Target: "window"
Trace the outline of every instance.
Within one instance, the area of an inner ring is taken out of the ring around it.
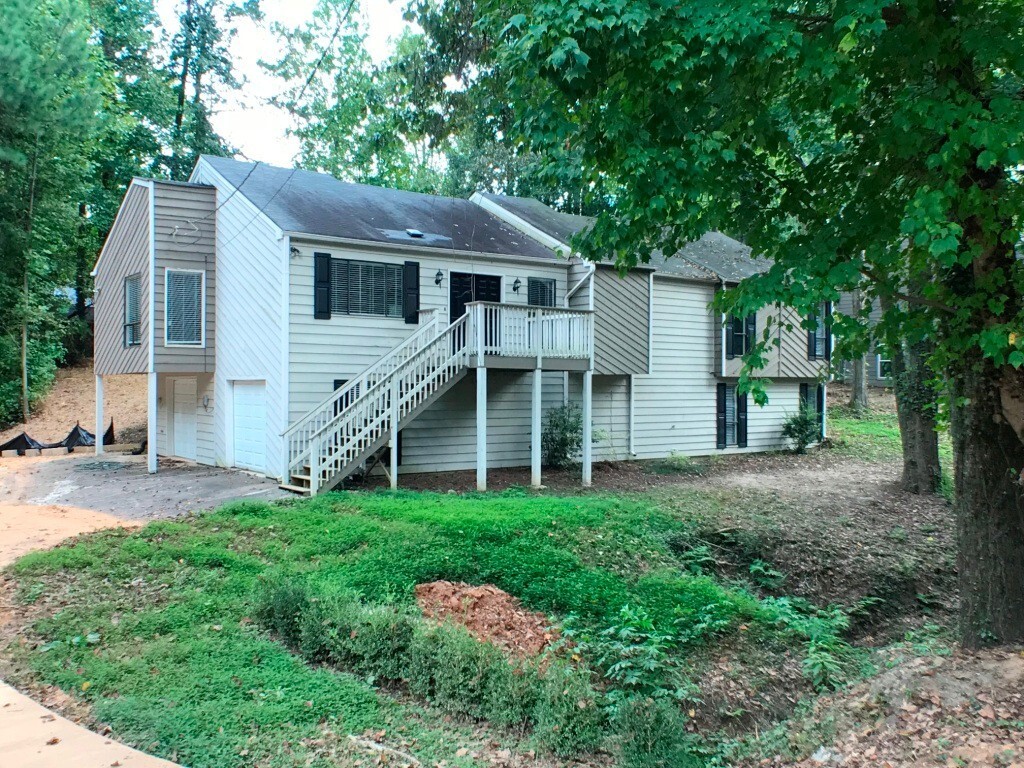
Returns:
[[[331,314],[362,314],[401,318],[405,316],[403,305],[403,266],[337,258],[331,260]]]
[[[818,431],[819,435],[819,440],[824,438],[825,422],[825,394],[824,385],[820,384],[816,385],[812,391],[812,384],[804,383],[799,384],[799,399],[801,410],[811,409],[816,414],[819,427]]]
[[[809,319],[816,326],[812,329],[808,329],[808,343],[807,354],[809,360],[830,360],[831,346],[831,333],[826,320],[831,314],[831,307],[829,303],[823,303],[817,312],[813,313]]]
[[[556,281],[553,279],[528,277],[528,304],[532,306],[554,307],[556,300]]]
[[[141,279],[141,274],[134,274],[124,278],[123,295],[123,346],[126,348],[141,345],[141,313],[140,309]]]
[[[204,308],[205,298],[205,272],[197,271],[166,269],[165,274],[165,345],[170,346],[203,346],[205,326]]]
[[[747,447],[747,394],[739,394],[735,385],[720,383],[717,387],[717,448],[722,449],[732,446],[739,447]]]
[[[730,359],[741,357],[752,349],[755,343],[756,331],[756,314],[751,314],[745,317],[728,316],[726,320],[725,333],[725,347],[726,357]]]
[[[891,357],[885,347],[881,345],[876,345],[876,377],[879,379],[890,379],[892,376],[892,364]]]

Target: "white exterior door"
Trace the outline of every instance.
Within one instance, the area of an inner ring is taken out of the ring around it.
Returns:
[[[249,382],[236,381],[233,385],[233,443],[234,463],[236,467],[247,469],[262,473],[266,471],[266,412],[265,381]]]
[[[172,382],[172,405],[171,409],[172,417],[171,433],[172,443],[172,454],[179,457],[195,461],[197,457],[197,382],[195,378],[174,378]]]

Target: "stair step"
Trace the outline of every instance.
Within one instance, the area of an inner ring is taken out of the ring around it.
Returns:
[[[299,480],[303,481],[307,483],[310,481],[311,477],[307,467],[305,473],[293,473],[290,478],[294,481]]]
[[[309,487],[304,487],[283,483],[278,488],[292,492],[298,495],[307,496],[311,493]]]

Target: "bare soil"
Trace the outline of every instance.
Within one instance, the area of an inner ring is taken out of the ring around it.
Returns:
[[[516,597],[492,585],[477,586],[446,581],[438,581],[415,586],[416,599],[424,615],[437,621],[453,621],[465,627],[478,639],[495,644],[511,655],[526,658],[540,654],[556,637],[551,628],[552,622],[542,613],[527,611]]]
[[[92,365],[90,361],[82,365],[58,369],[54,386],[43,402],[27,423],[20,423],[0,432],[0,444],[24,431],[39,442],[55,442],[64,438],[77,423],[95,435],[95,381]],[[146,389],[147,385],[145,376],[139,375],[104,376],[104,406],[107,425],[113,420],[118,442],[125,443],[139,442],[144,435],[147,418]]]

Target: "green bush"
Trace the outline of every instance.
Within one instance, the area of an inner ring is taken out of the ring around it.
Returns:
[[[592,684],[587,670],[554,660],[546,670],[541,682],[535,712],[536,736],[541,745],[560,757],[566,757],[593,750],[602,742],[605,719],[599,706],[597,693]]]
[[[298,647],[303,633],[303,626],[309,616],[309,595],[305,584],[295,580],[279,580],[266,583],[257,601],[254,617],[258,623],[278,636],[289,647]]]
[[[622,755],[622,765],[628,768],[684,768],[701,764],[693,752],[691,741],[687,734],[685,718],[677,705],[665,698],[633,698],[623,707],[613,723],[615,731],[618,736]]]
[[[548,411],[541,438],[543,459],[546,466],[554,468],[565,468],[573,464],[582,450],[583,440],[583,421],[581,408],[574,404],[568,404]]]
[[[805,454],[808,447],[820,439],[821,431],[819,416],[813,407],[807,406],[787,418],[783,426],[782,435],[793,442],[793,451],[798,454]]]

